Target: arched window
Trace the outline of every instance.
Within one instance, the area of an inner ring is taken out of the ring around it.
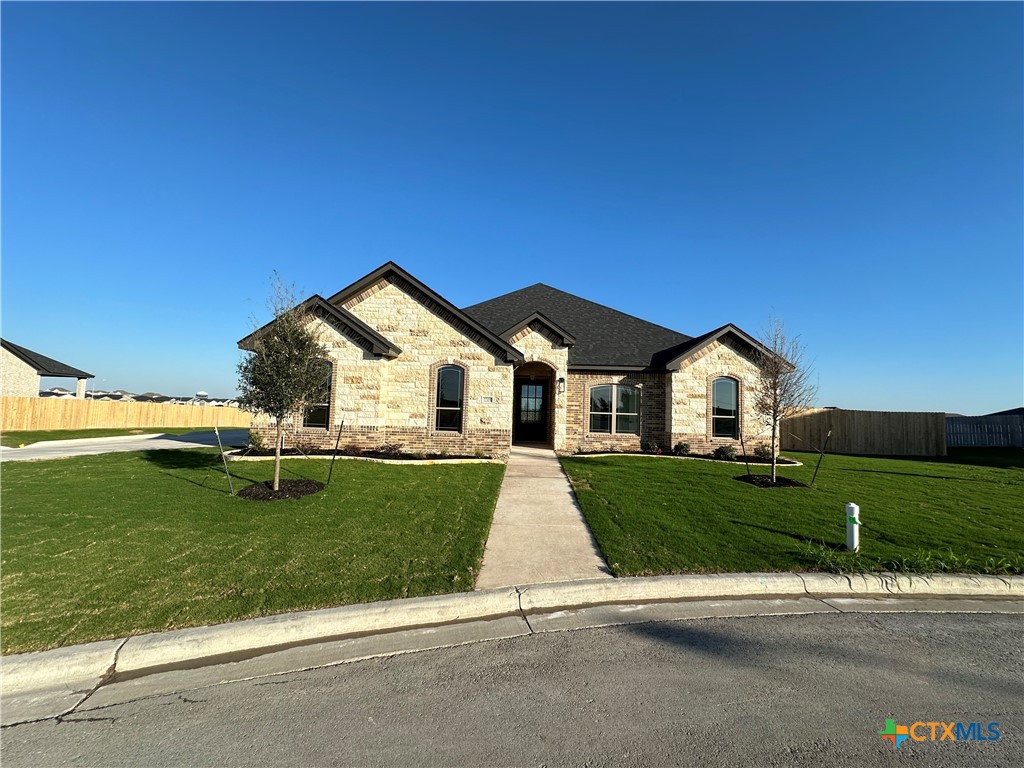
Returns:
[[[464,396],[464,372],[461,367],[453,365],[447,365],[440,368],[437,373],[436,417],[435,424],[437,430],[458,432],[462,432]]]
[[[590,433],[629,434],[640,435],[639,410],[640,390],[636,387],[621,384],[615,385],[610,384],[593,387],[590,391]]]
[[[317,397],[304,412],[303,421],[303,427],[322,428],[328,428],[330,421],[330,413],[332,370],[332,366],[330,362],[322,359],[322,382],[320,391]]]
[[[739,435],[738,400],[738,383],[734,378],[722,377],[714,380],[712,387],[713,402],[712,407],[712,436],[737,439]]]

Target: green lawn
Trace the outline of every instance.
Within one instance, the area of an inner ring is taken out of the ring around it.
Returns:
[[[2,474],[2,652],[37,650],[135,633],[222,622],[275,613],[403,597],[472,590],[503,473],[501,465],[398,466],[356,461],[337,461],[331,485],[324,492],[298,500],[256,503],[230,496],[218,454],[212,448],[113,454],[52,461],[4,464]],[[282,476],[326,480],[329,461],[293,459],[283,461]],[[235,487],[272,476],[273,462],[232,462]]]
[[[0,437],[0,445],[8,447],[17,447],[43,441],[137,435],[146,434],[166,434],[179,435],[194,432],[213,431],[213,427],[194,427],[166,428],[146,427],[148,428],[116,429],[51,430],[19,431],[4,432]],[[221,431],[228,429],[238,429],[231,427],[221,427]]]
[[[743,465],[643,457],[569,457],[561,459],[594,535],[613,572],[618,576],[703,572],[833,570],[954,570],[1021,573],[1024,568],[1024,521],[1021,510],[1024,493],[1024,470],[994,466],[826,455],[814,488],[761,489],[732,479],[746,472]],[[856,502],[861,508],[861,554],[845,553],[845,502]],[[809,483],[818,455],[790,453],[806,466],[780,468],[779,474]],[[1012,451],[992,454],[995,464],[1019,464]]]

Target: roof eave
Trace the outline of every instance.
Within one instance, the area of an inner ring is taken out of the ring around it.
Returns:
[[[95,378],[95,375],[65,364],[63,371],[54,371],[38,365],[36,361],[28,358],[23,353],[21,348],[5,339],[0,339],[0,346],[9,352],[36,371],[37,375],[56,378],[67,378],[90,379]]]

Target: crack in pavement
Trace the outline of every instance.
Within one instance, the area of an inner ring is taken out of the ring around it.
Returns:
[[[531,635],[536,633],[535,632],[522,606],[522,596],[526,590],[520,588],[517,584],[512,588],[514,588],[517,596],[518,606],[520,614],[527,626]]]

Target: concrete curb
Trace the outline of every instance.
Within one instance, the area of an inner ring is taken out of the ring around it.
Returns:
[[[130,637],[121,650],[113,679],[122,680],[174,669],[181,669],[239,660],[285,648],[340,639],[507,616],[519,612],[518,597],[513,587],[492,590],[354,605],[337,608],[278,615],[225,624]]]
[[[25,695],[37,691],[57,689],[78,690],[177,669],[189,669],[245,659],[289,648],[343,639],[517,615],[527,616],[594,606],[741,598],[916,597],[955,597],[1024,598],[1024,578],[971,575],[909,575],[883,574],[841,575],[822,573],[752,573],[605,579],[533,585],[373,603],[271,616],[219,625],[136,636],[41,652],[2,657],[3,696]]]

